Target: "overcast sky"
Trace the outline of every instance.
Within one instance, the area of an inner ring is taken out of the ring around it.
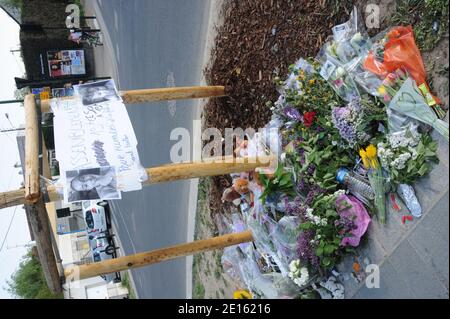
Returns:
[[[28,228],[24,210],[20,206],[0,210],[0,247],[4,239],[9,225],[12,219],[11,227],[5,243],[0,253],[0,298],[13,298],[6,290],[6,281],[17,268],[22,257],[26,253],[27,249],[22,247],[17,248],[13,248],[14,246],[27,244],[30,240]],[[0,59],[1,70],[0,73],[0,100],[14,99],[15,84],[14,77],[23,77],[23,65],[20,59],[19,52],[11,53],[10,49],[17,49],[19,46],[19,27],[4,11],[0,9]],[[0,148],[1,152],[0,161],[0,192],[19,188],[22,178],[19,174],[19,169],[13,167],[14,163],[19,162],[19,156],[16,141],[16,132],[9,133],[0,133]],[[0,130],[6,129],[10,129],[11,125],[5,115],[7,112],[14,127],[24,123],[24,115],[22,107],[18,104],[8,104],[4,105],[0,104]]]

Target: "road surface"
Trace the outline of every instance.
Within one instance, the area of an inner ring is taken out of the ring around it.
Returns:
[[[108,0],[96,0],[97,16],[101,15],[104,22],[117,66],[119,90],[174,86],[184,86],[199,85],[208,21],[209,1],[201,0],[136,0],[132,1]],[[186,242],[187,234],[189,194],[190,181],[179,181],[165,184],[149,186],[140,191],[124,193],[122,200],[113,202],[113,219],[125,254],[131,254]],[[139,142],[138,146],[141,162],[144,167],[154,166],[170,162],[170,149],[177,141],[170,141],[170,133],[174,128],[181,127],[188,129],[192,134],[193,120],[198,114],[196,101],[187,101],[167,102],[128,106],[129,115]],[[138,269],[132,271],[137,292],[140,298],[186,298],[186,259],[182,258]]]

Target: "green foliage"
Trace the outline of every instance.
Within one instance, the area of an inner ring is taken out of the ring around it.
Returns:
[[[121,285],[127,289],[129,293],[129,299],[136,299],[136,295],[134,290],[131,285],[131,282],[130,277],[128,272],[125,272],[121,279]]]
[[[19,266],[19,268],[11,277],[11,281],[7,281],[8,287],[9,285],[8,291],[18,297],[25,299],[63,299],[63,294],[53,294],[48,287],[45,280],[41,265],[37,259],[32,254],[30,250],[24,257]]]
[[[205,289],[201,281],[196,281],[194,286],[193,299],[204,299],[205,297]]]
[[[397,9],[391,20],[391,24],[396,25],[413,25],[414,31],[415,39],[420,50],[432,50],[441,39],[448,33],[449,13],[449,4],[448,0],[401,0],[397,2]],[[433,30],[433,24],[437,22],[439,26],[438,32]]]
[[[263,204],[267,201],[267,195],[279,193],[285,194],[289,196],[295,196],[294,184],[292,178],[292,174],[285,171],[283,165],[279,164],[274,174],[274,178],[269,178],[264,174],[260,174],[260,177],[262,184],[263,182],[264,190],[260,198]]]

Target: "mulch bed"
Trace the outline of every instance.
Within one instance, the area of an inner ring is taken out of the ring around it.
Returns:
[[[319,0],[312,1],[292,0],[226,0],[223,7],[224,23],[218,30],[209,67],[204,71],[208,85],[225,85],[228,97],[218,99],[211,99],[205,107],[203,112],[205,127],[216,127],[223,132],[225,128],[263,128],[270,119],[271,112],[266,103],[270,101],[274,102],[278,97],[274,83],[275,76],[283,78],[287,75],[288,67],[301,57],[315,56],[331,31],[331,26],[347,21],[352,5],[350,1]],[[224,188],[229,187],[231,183],[229,176],[213,177],[210,193],[210,207],[213,214],[225,208],[220,199]]]

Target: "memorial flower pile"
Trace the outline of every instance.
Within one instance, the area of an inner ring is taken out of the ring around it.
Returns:
[[[365,75],[360,72],[373,56],[371,49],[372,41],[357,26],[354,12],[347,26],[333,29],[333,38],[316,58],[300,59],[291,66],[286,80],[276,79],[280,97],[270,106],[273,115],[268,127],[277,127],[279,131],[279,165],[274,174],[259,173],[258,179],[249,178],[255,200],[241,206],[243,220],[254,234],[255,243],[239,261],[252,271],[241,275],[250,290],[260,297],[279,296],[292,298],[309,295],[312,290],[323,297],[343,298],[343,289],[336,281],[339,275],[335,267],[348,254],[358,247],[372,221],[383,224],[387,221],[386,200],[390,193],[398,193],[414,217],[420,217],[421,211],[412,184],[432,170],[431,163],[437,161],[437,145],[424,124],[431,126],[448,139],[448,128],[427,103],[426,96],[417,86],[411,75],[414,71],[414,65],[409,65],[407,71],[402,63],[397,69],[379,73],[368,67],[364,69]],[[369,192],[372,196],[363,200],[360,195]],[[386,51],[376,51],[377,60]],[[358,65],[358,73],[350,65]],[[370,85],[364,85],[365,80],[370,79]],[[322,289],[333,286],[327,293]],[[338,285],[339,294],[333,292]],[[338,172],[345,172],[343,178]],[[374,83],[378,89],[373,91]]]

